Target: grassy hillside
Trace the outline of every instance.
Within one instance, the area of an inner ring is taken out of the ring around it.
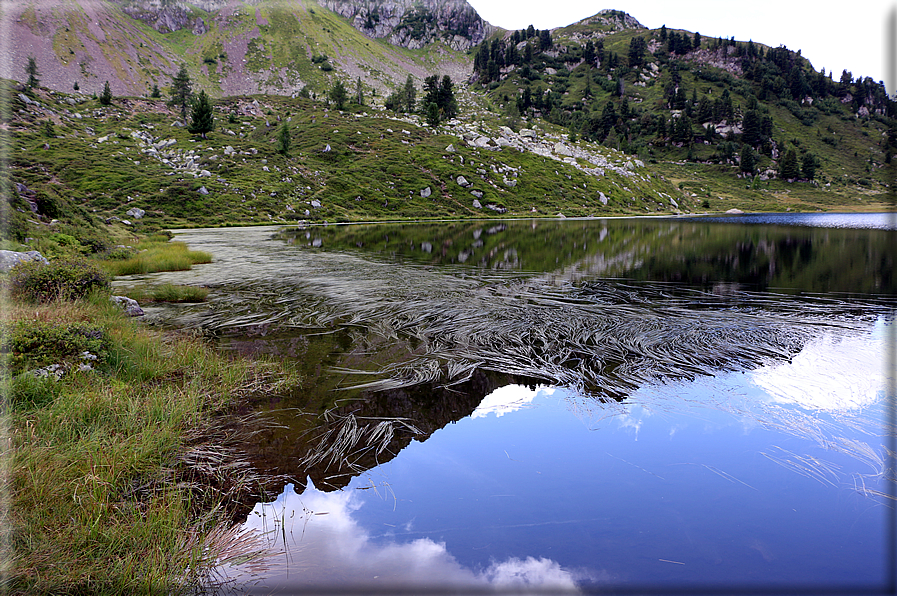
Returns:
[[[552,32],[546,45],[543,32],[499,32],[479,47],[475,61],[475,88],[485,92],[511,120],[548,121],[565,127],[570,133],[638,156],[669,177],[695,188],[714,187],[709,196],[728,199],[734,196],[760,201],[759,208],[774,209],[780,200],[788,207],[838,206],[861,208],[881,198],[893,176],[889,167],[897,139],[891,134],[897,110],[882,86],[868,78],[836,77],[817,71],[798,52],[729,39],[707,39],[689,31],[644,28],[623,12],[604,11],[594,17]],[[790,152],[796,158],[798,169],[790,176],[783,162]],[[746,146],[750,148],[752,165],[741,160]]]

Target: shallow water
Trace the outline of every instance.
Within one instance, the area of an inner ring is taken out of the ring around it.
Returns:
[[[887,399],[894,328],[893,229],[857,216],[855,227],[814,228],[797,217],[769,222],[649,220],[485,222],[277,229],[190,230],[177,238],[215,255],[215,262],[184,272],[143,276],[145,280],[210,285],[209,303],[152,308],[149,316],[165,324],[200,326],[226,349],[297,359],[308,381],[292,395],[272,396],[256,405],[273,425],[246,451],[259,469],[293,478],[273,502],[256,504],[245,524],[279,553],[265,565],[221,568],[231,585],[246,590],[321,588],[379,590],[608,590],[612,592],[718,590],[876,590],[893,578],[894,468],[893,398]]]

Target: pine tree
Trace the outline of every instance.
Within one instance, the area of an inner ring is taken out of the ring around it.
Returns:
[[[819,164],[816,157],[811,152],[805,152],[801,159],[801,168],[802,174],[805,179],[812,180],[815,178],[815,174]]]
[[[410,113],[414,111],[416,106],[416,87],[412,78],[409,74],[406,79],[403,91],[405,110]]]
[[[779,177],[790,181],[799,178],[800,174],[797,156],[795,151],[793,148],[789,148],[786,152],[781,161],[779,169]]]
[[[362,84],[359,76],[356,81],[356,86],[355,103],[358,105],[364,105],[364,100]]]
[[[104,87],[103,91],[99,98],[100,103],[107,106],[111,104],[113,98],[110,86],[108,81],[106,81]]]
[[[752,147],[756,147],[761,139],[761,124],[759,115],[757,111],[753,109],[748,109],[745,113],[743,118],[742,127],[743,131],[742,136],[742,141]]]
[[[157,84],[154,84],[150,95],[151,98],[159,98],[161,97],[161,93],[159,89]]]
[[[173,77],[169,105],[174,106],[180,106],[182,118],[186,120],[187,108],[192,97],[192,92],[190,79],[185,66],[183,64],[177,74]]]
[[[27,85],[30,89],[38,86],[40,81],[39,76],[39,72],[37,67],[35,58],[33,56],[29,56],[27,66],[25,70],[28,75]]]
[[[741,148],[740,157],[740,170],[745,173],[751,175],[753,174],[756,164],[756,158],[752,149],[747,143],[743,143]]]
[[[343,110],[347,99],[347,92],[341,81],[337,80],[329,92],[329,98],[335,105],[338,110]]]
[[[279,130],[276,147],[277,152],[285,156],[289,156],[291,145],[291,138],[289,128],[286,122],[283,122]]]
[[[188,128],[189,132],[193,134],[200,134],[204,140],[207,133],[214,129],[214,124],[213,109],[210,101],[204,90],[202,90],[193,106],[191,116],[192,123]]]

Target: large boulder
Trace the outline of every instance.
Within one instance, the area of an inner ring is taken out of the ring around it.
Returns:
[[[20,263],[34,261],[38,261],[48,265],[48,260],[42,256],[40,252],[36,251],[19,252],[4,250],[0,250],[0,272],[7,272]]]

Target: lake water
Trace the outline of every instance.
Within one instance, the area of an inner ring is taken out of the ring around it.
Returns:
[[[304,592],[717,593],[883,593],[895,587],[895,531],[894,305],[894,228],[892,216],[823,214],[692,219],[551,220],[177,231],[177,238],[216,257],[191,271],[148,275],[137,280],[209,285],[209,303],[148,308],[149,318],[170,325],[200,327],[226,350],[292,359],[304,370],[305,383],[290,395],[265,396],[254,405],[267,426],[245,450],[258,470],[283,477],[270,499],[246,505],[245,532],[255,532],[275,556],[254,564],[223,564],[219,576],[234,593]]]

